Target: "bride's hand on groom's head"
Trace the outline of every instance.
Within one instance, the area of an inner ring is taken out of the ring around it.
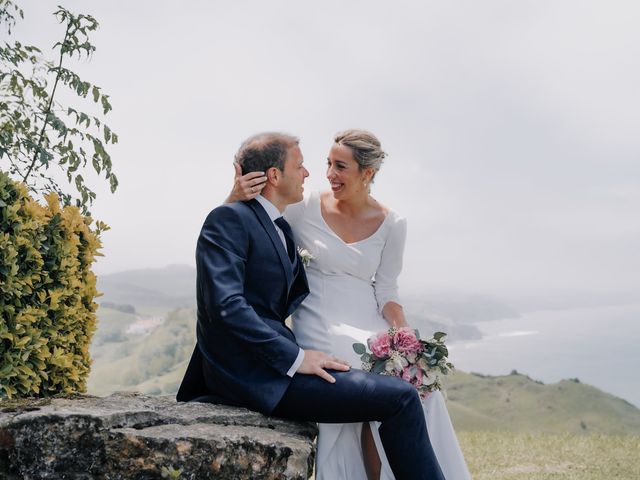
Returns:
[[[236,201],[246,201],[255,198],[260,194],[266,183],[267,178],[263,172],[252,172],[242,175],[242,170],[240,165],[236,162],[234,162],[235,175],[234,176],[234,185],[231,192],[227,198],[226,203],[230,203]]]
[[[327,354],[323,352],[311,350],[304,350],[304,358],[302,363],[296,373],[316,375],[331,383],[335,383],[335,378],[325,370],[349,371],[351,367],[348,362]]]

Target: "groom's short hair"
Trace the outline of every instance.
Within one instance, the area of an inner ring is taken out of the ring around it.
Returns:
[[[287,134],[275,132],[265,132],[254,135],[243,142],[234,158],[241,167],[243,175],[250,172],[259,171],[266,172],[269,168],[276,167],[283,172],[288,148],[299,145],[299,140],[297,137]]]

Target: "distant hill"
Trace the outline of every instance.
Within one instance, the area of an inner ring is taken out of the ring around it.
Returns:
[[[125,305],[133,305],[139,311],[165,312],[177,308],[195,306],[195,288],[196,272],[193,267],[185,265],[171,265],[161,268],[132,270],[98,277],[97,288],[103,295],[97,301]]]
[[[496,430],[516,432],[575,433],[640,434],[640,409],[626,401],[589,385],[580,383],[577,379],[565,380],[552,384],[544,384],[516,372],[506,376],[489,376],[456,372],[454,376],[447,378],[448,407],[455,425],[463,430]]]
[[[103,395],[118,390],[136,390],[153,394],[171,394],[176,392],[195,342],[195,269],[189,266],[170,266],[162,268],[129,271],[98,277],[98,289],[105,294],[99,299],[103,304],[98,311],[98,328],[91,347],[94,363],[89,382],[89,393]],[[447,378],[448,407],[456,427],[462,430],[493,430],[521,432],[582,433],[595,432],[613,434],[627,433],[640,434],[640,410],[623,400],[577,381],[565,380],[555,384],[545,385],[520,374],[496,377],[459,372]],[[423,333],[441,330],[448,332],[450,341],[480,337],[478,322],[519,316],[517,312],[496,299],[484,296],[441,293],[424,297],[409,297],[403,300],[408,320]]]
[[[423,296],[409,295],[403,298],[404,308],[414,314],[430,317],[434,319],[446,319],[454,323],[471,324],[480,322],[519,317],[519,313],[514,309],[498,299],[487,295],[471,294],[459,292],[434,292]]]
[[[449,411],[458,430],[493,430],[517,432],[575,433],[640,434],[640,410],[626,401],[574,380],[566,380],[553,384],[546,385],[516,373],[505,376],[489,376],[458,372],[446,378]],[[140,335],[124,334],[131,325],[145,320],[145,316],[133,315],[115,310],[101,308],[98,313],[100,321],[97,335],[91,348],[94,364],[89,381],[89,393],[104,395],[117,390],[135,390],[153,394],[172,394],[176,392],[195,343],[195,309],[189,308],[176,310],[167,315],[163,323],[149,333]]]
[[[159,268],[131,270],[98,277],[98,290],[104,295],[97,300],[109,307],[126,311],[132,306],[140,313],[150,315],[164,315],[174,309],[195,306],[195,285],[196,273],[193,267],[186,265],[171,265]],[[435,293],[422,297],[408,295],[403,298],[403,305],[409,322],[423,332],[444,331],[448,333],[450,341],[468,340],[481,338],[481,333],[476,324],[483,321],[517,317],[518,313],[499,300],[488,296],[454,293]]]

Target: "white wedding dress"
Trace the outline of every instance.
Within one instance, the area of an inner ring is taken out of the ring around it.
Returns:
[[[382,307],[389,301],[398,301],[397,278],[402,268],[402,259],[406,234],[406,220],[391,210],[374,235],[358,242],[347,244],[331,230],[322,217],[319,192],[309,194],[301,203],[288,206],[284,215],[292,227],[297,245],[309,251],[313,258],[306,269],[311,293],[293,315],[293,329],[301,348],[323,351],[350,362],[353,367],[360,368],[361,362],[351,345],[356,342],[366,343],[366,339],[374,333],[387,329],[389,325],[381,314]],[[362,423],[344,424],[319,424],[316,464],[316,480],[367,480],[362,454],[360,438]],[[436,391],[424,401],[424,411],[431,442],[446,480],[463,480],[471,478],[462,454],[441,393]],[[394,479],[382,447],[378,431],[379,423],[372,421],[371,426],[382,463],[382,480]]]

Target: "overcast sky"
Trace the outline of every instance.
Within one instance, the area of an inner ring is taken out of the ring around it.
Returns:
[[[15,30],[15,37],[48,47],[64,33],[51,14],[59,2],[73,11],[94,14],[102,25],[93,38],[98,50],[90,61],[75,67],[111,95],[114,110],[106,118],[121,140],[111,151],[120,186],[115,195],[101,191],[92,213],[113,228],[104,235],[105,255],[96,268],[99,273],[176,263],[193,265],[195,242],[205,215],[223,200],[232,185],[232,156],[243,139],[260,130],[282,130],[298,135],[310,175],[307,189],[325,189],[325,160],[335,132],[350,127],[366,128],[377,134],[389,156],[374,184],[373,195],[408,218],[409,234],[401,283],[406,293],[453,289],[502,295],[549,291],[638,292],[640,298],[640,4],[634,1],[542,0],[438,1],[187,1],[93,1],[31,0],[23,2],[26,18]]]

